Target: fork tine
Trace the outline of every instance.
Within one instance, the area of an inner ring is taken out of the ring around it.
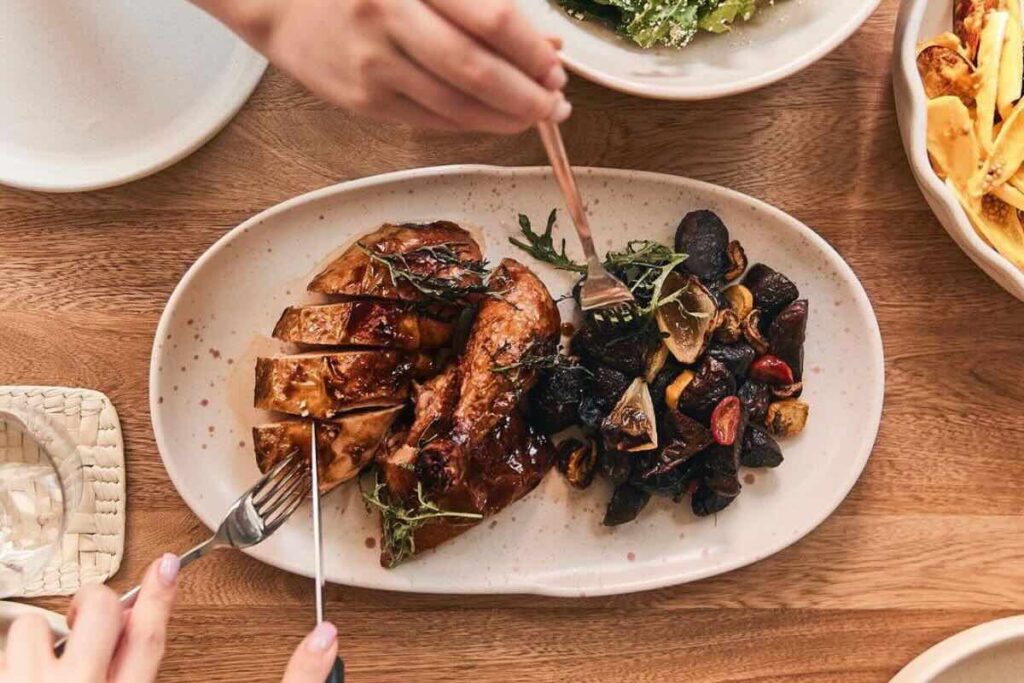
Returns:
[[[274,512],[286,504],[297,499],[300,503],[305,497],[305,490],[308,483],[308,478],[304,476],[296,478],[285,488],[281,492],[274,500],[261,509],[258,506],[257,511],[262,518],[266,520],[272,516]]]
[[[265,521],[264,527],[267,534],[271,533],[274,531],[290,517],[301,504],[306,496],[300,496],[282,510],[274,517],[268,521]]]
[[[249,495],[254,498],[264,489],[269,482],[276,479],[279,474],[287,468],[293,467],[295,458],[293,454],[277,463],[267,472],[260,479],[249,491]]]
[[[302,477],[303,468],[299,466],[299,458],[292,458],[288,460],[292,465],[284,471],[285,473],[266,490],[253,498],[253,504],[258,512],[269,501],[275,497],[283,488],[288,485],[298,477]]]

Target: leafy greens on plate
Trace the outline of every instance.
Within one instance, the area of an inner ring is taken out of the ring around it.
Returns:
[[[610,24],[619,32],[643,48],[662,46],[685,47],[700,30],[716,33],[729,31],[734,21],[751,19],[759,5],[771,4],[762,0],[556,0],[572,16],[582,19],[594,19]]]

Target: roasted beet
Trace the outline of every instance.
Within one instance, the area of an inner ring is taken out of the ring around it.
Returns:
[[[669,356],[663,367],[657,374],[654,379],[650,384],[650,391],[652,399],[656,412],[660,414],[666,410],[665,395],[666,388],[678,377],[685,367],[677,361],[673,357]]]
[[[675,465],[662,472],[659,466],[649,467],[644,474],[634,478],[633,485],[657,495],[669,497],[678,502],[685,496],[700,473],[695,461],[698,458],[693,458],[675,463]]]
[[[717,493],[706,484],[702,482],[694,492],[691,501],[691,508],[694,514],[700,517],[704,517],[714,514],[723,510],[731,504],[736,498],[736,496],[725,496]]]
[[[711,444],[713,438],[708,428],[699,422],[675,410],[668,410],[663,413],[660,426],[662,435],[667,447],[672,444],[676,444],[675,453],[685,452],[688,456],[694,454]]]
[[[746,467],[757,468],[776,468],[783,462],[783,455],[778,444],[765,428],[758,424],[751,423],[748,427],[743,439],[741,455],[741,464]]]
[[[754,298],[755,306],[762,311],[761,325],[766,325],[773,319],[778,312],[796,300],[799,296],[799,292],[795,284],[784,275],[763,264],[759,263],[751,267],[744,278],[743,283],[751,292]]]
[[[605,449],[599,445],[598,463],[598,470],[602,476],[612,484],[617,485],[624,483],[629,479],[633,462],[633,454]]]
[[[678,226],[675,238],[675,252],[687,254],[688,258],[680,265],[679,270],[696,276],[706,285],[714,284],[720,285],[732,265],[728,250],[729,244],[729,234],[725,225],[715,213],[707,210],[689,212]]]
[[[611,412],[632,381],[630,377],[615,369],[605,366],[596,366],[589,377],[589,383],[588,390],[581,399],[577,410],[580,420],[583,425],[597,430],[603,421]]]
[[[736,380],[733,375],[724,364],[712,357],[705,356],[694,378],[686,387],[681,394],[678,405],[678,410],[688,416],[707,424],[713,410],[721,400],[728,396],[736,393]]]
[[[747,380],[738,390],[737,394],[748,413],[750,421],[760,423],[764,421],[769,406],[773,400],[773,396],[768,385],[752,380]]]
[[[743,341],[733,344],[712,343],[707,350],[706,354],[724,364],[734,376],[739,377],[746,375],[750,365],[757,356],[755,349],[748,343]]]
[[[608,505],[603,522],[604,526],[616,526],[633,521],[650,500],[651,494],[647,491],[628,483],[617,486]]]
[[[591,391],[593,374],[574,359],[570,359],[542,372],[536,386],[530,394],[529,413],[532,423],[546,433],[552,434],[567,428],[579,420],[578,411],[581,400]]]
[[[771,354],[786,362],[792,369],[795,381],[800,381],[802,377],[804,353],[804,346],[808,316],[808,300],[800,299],[790,304],[779,312],[769,327],[767,335]]]
[[[580,357],[584,365],[592,369],[600,365],[611,367],[628,375],[632,378],[644,374],[649,356],[655,346],[656,336],[647,331],[631,329],[618,329],[586,321],[570,342],[570,353]]]

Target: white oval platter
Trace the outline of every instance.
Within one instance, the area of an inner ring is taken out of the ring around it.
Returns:
[[[669,241],[685,212],[705,207],[717,211],[754,261],[764,261],[789,275],[811,301],[805,395],[812,407],[807,431],[783,444],[786,462],[774,472],[753,471],[738,501],[714,519],[697,520],[687,506],[656,498],[635,523],[609,530],[600,523],[610,491],[602,481],[582,493],[573,490],[554,472],[530,495],[454,541],[390,571],[378,566],[377,519],[365,511],[356,485],[346,487],[325,498],[326,577],[331,582],[389,590],[455,593],[533,593],[568,596],[624,593],[692,581],[747,565],[791,545],[823,521],[843,500],[860,475],[872,449],[882,410],[884,379],[883,352],[878,326],[867,296],[851,269],[821,237],[793,218],[760,201],[717,186],[668,175],[604,169],[578,169],[579,179],[602,250],[641,238]],[[171,479],[189,507],[210,527],[217,525],[227,507],[259,476],[251,450],[250,427],[266,418],[251,407],[254,357],[280,348],[267,337],[284,306],[308,300],[304,286],[330,254],[381,223],[450,219],[477,230],[489,260],[515,256],[535,269],[556,297],[570,289],[572,277],[535,261],[509,244],[520,211],[539,224],[562,201],[548,169],[453,166],[406,171],[348,182],[300,196],[261,213],[226,234],[193,265],[170,298],[155,338],[150,373],[150,403],[158,448]],[[288,571],[311,575],[313,558],[308,511],[302,510],[268,541],[249,551],[254,557]],[[562,220],[556,230],[572,240]]]

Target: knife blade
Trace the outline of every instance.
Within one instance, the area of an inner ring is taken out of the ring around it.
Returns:
[[[317,426],[315,421],[311,421],[311,468],[311,499],[314,545],[315,587],[315,601],[316,623],[321,623],[324,619],[323,594],[324,579],[323,572],[323,551],[321,505],[319,482],[317,446]],[[344,683],[344,666],[343,661],[339,655],[324,683]]]

